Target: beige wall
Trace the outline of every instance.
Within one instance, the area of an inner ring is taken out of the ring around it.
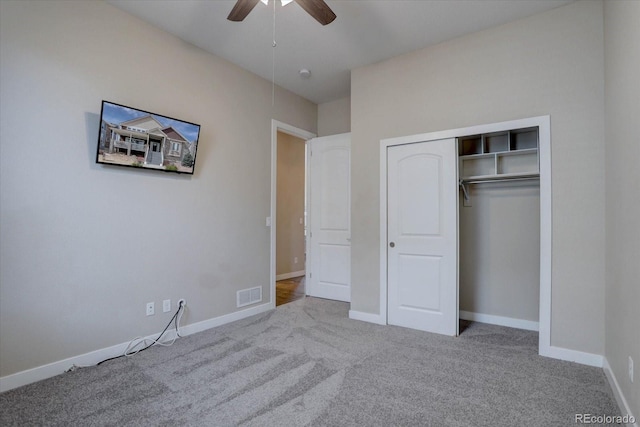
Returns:
[[[606,279],[607,283],[606,306],[606,357],[637,421],[640,416],[640,224],[640,134],[637,129],[640,116],[640,8],[640,1],[606,1],[604,8],[605,41],[606,137]],[[628,356],[634,359],[635,380],[631,383],[628,374]]]
[[[351,128],[351,97],[346,97],[337,100],[321,104],[318,105],[318,136],[327,136],[350,132]]]
[[[597,354],[604,353],[604,133],[603,16],[602,3],[589,1],[574,3],[551,11],[352,71],[352,124],[352,310],[370,313],[379,313],[379,143],[380,139],[543,115],[551,115],[553,242],[552,275],[553,279],[551,333],[552,345]]]
[[[269,302],[270,229],[264,225],[270,210],[270,173],[271,119],[275,119],[312,132],[317,130],[317,105],[278,88],[272,108],[271,83],[203,51],[102,2],[0,2],[0,84],[2,89],[0,125],[0,372],[3,376],[161,331],[172,315],[161,311],[161,300],[187,298],[188,310],[184,325],[236,312],[236,290],[262,285],[264,301]],[[101,99],[108,100],[202,124],[194,177],[95,165]],[[156,301],[156,316],[145,317],[145,302]]]
[[[305,270],[304,202],[305,190],[305,141],[301,139],[278,131],[277,150],[277,171],[276,236],[276,276]]]
[[[539,316],[540,253],[540,192],[538,183],[530,181],[504,184],[495,183],[469,186],[471,206],[465,207],[461,199],[459,205],[459,260],[460,264],[459,291],[460,310],[538,322]]]

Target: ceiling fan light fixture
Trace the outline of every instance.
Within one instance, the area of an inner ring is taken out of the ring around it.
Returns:
[[[322,25],[326,25],[332,22],[336,19],[336,15],[326,3],[324,0],[280,0],[282,7],[294,1],[304,9],[311,16]],[[259,2],[268,5],[268,0],[236,0],[235,4],[228,16],[227,19],[231,21],[238,22],[243,21],[247,16]]]
[[[293,1],[294,0],[281,0],[281,5],[284,6],[285,6]],[[268,5],[269,0],[260,0],[263,4]]]
[[[304,69],[300,69],[299,72],[300,77],[306,79],[310,78],[311,74],[310,70],[303,68]]]

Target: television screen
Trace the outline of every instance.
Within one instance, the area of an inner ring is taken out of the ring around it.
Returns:
[[[102,101],[100,128],[96,162],[100,164],[106,164],[157,170],[179,173],[193,174],[195,165],[196,155],[200,126],[196,124],[129,107],[106,101]]]

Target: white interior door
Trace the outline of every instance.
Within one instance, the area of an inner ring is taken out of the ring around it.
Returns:
[[[387,234],[388,280],[388,323],[452,336],[458,333],[457,223],[458,201],[455,139],[440,140],[387,147],[387,194],[388,226]]]
[[[307,295],[324,298],[349,302],[351,294],[350,283],[350,256],[351,252],[350,233],[350,133],[312,139],[309,143],[309,202],[310,210],[308,218],[309,223],[308,252]]]

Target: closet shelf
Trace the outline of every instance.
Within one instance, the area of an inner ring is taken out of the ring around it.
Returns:
[[[507,156],[529,154],[536,154],[538,151],[536,147],[532,149],[528,149],[509,151],[504,151],[487,153],[466,155],[460,155],[458,159],[471,159],[486,158],[490,158],[496,156]]]
[[[539,176],[539,154],[538,149],[539,141],[537,128],[523,128],[485,134],[467,136],[458,138],[459,165],[458,169],[459,177],[462,181],[484,181],[515,178],[526,178]]]

